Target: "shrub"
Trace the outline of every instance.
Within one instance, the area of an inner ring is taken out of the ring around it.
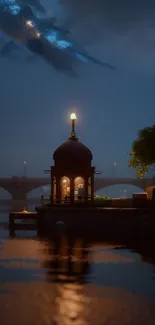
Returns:
[[[97,206],[107,207],[111,207],[112,205],[112,199],[110,197],[106,196],[100,196],[96,195],[94,198],[94,204]]]

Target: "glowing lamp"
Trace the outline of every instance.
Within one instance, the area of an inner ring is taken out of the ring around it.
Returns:
[[[71,113],[70,118],[72,121],[77,119],[76,114],[75,113]]]
[[[75,126],[76,120],[77,118],[75,113],[71,113],[70,117],[72,124],[72,130],[71,135],[71,139],[74,139],[75,141],[76,137],[75,130]]]

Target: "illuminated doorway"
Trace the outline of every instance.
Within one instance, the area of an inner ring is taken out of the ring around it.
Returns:
[[[81,177],[76,177],[74,180],[74,199],[75,201],[80,200],[78,201],[84,200],[84,179]]]
[[[64,176],[61,179],[60,185],[61,191],[61,202],[67,203],[66,202],[70,201],[70,179],[68,177]]]

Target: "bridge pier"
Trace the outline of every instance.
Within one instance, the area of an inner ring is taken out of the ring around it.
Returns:
[[[20,192],[20,194],[18,191],[12,194],[12,204],[11,211],[14,212],[18,212],[23,210],[24,209],[28,209],[28,207],[27,196],[25,192],[24,193]]]
[[[28,209],[28,205],[27,200],[23,199],[25,200],[12,200],[12,204],[11,211],[14,212],[19,212],[23,210],[24,209],[28,210],[26,209]]]

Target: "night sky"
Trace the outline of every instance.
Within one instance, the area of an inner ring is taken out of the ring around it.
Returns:
[[[77,68],[78,78],[73,78],[58,72],[39,58],[29,64],[26,60],[23,53],[14,59],[6,58],[0,58],[0,110],[1,114],[0,123],[0,144],[1,148],[0,169],[0,177],[10,177],[14,175],[23,176],[23,163],[26,159],[28,176],[44,177],[44,170],[53,163],[53,151],[70,136],[69,114],[73,111],[77,114],[77,136],[92,150],[94,157],[94,163],[97,169],[102,171],[104,176],[135,176],[134,170],[128,168],[128,153],[139,129],[154,124],[155,120],[155,66],[154,62],[155,54],[155,2],[150,0],[125,0],[80,0],[61,0],[61,7],[56,0],[41,1],[49,9],[49,13],[58,17],[60,21],[70,20],[73,25],[73,36],[88,50],[90,54],[103,61],[114,65],[117,69],[113,71],[93,64],[81,65]],[[114,172],[114,161],[116,165]]]

